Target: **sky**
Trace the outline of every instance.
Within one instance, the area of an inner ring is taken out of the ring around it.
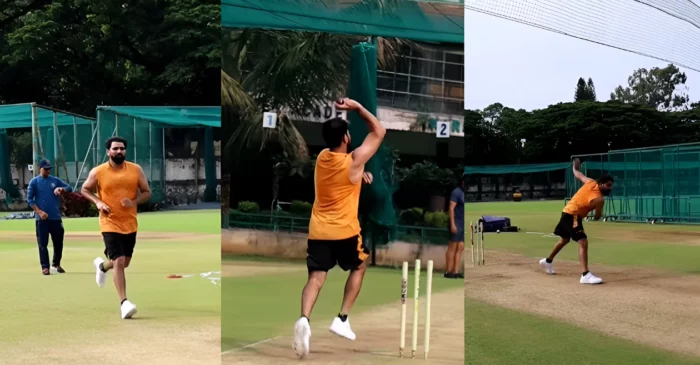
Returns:
[[[669,63],[612,48],[472,11],[465,11],[465,109],[482,109],[493,103],[499,102],[508,107],[527,110],[540,109],[556,103],[573,101],[576,85],[579,77],[592,78],[595,86],[598,101],[607,101],[611,92],[619,85],[627,86],[627,78],[638,68],[664,67]],[[688,78],[686,85],[691,102],[700,101],[700,73],[687,69],[681,68]]]

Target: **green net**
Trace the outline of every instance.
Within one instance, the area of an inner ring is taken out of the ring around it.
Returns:
[[[516,190],[520,192],[523,198],[535,199],[550,198],[565,198],[568,175],[564,172],[572,166],[570,162],[556,163],[527,164],[509,165],[465,166],[464,171],[466,185],[477,187],[476,191],[465,191],[465,200],[513,200],[513,194]]]
[[[216,193],[216,167],[212,128],[220,126],[221,107],[97,107],[98,120],[32,104],[0,105],[0,130],[11,129],[32,134],[32,158],[25,161],[14,161],[20,168],[32,164],[36,174],[39,161],[44,157],[55,164],[53,174],[77,188],[86,178],[92,168],[107,161],[105,142],[109,137],[117,135],[128,140],[127,159],[142,166],[150,182],[152,191],[151,202],[163,202],[166,198],[164,135],[167,128],[200,128],[207,129],[205,141],[205,159],[206,191]],[[3,190],[13,197],[19,196],[11,176],[11,163],[8,143],[0,136],[1,151],[0,164],[0,177]]]
[[[371,234],[370,239],[374,245],[386,244],[394,236],[388,233],[396,224],[396,215],[392,201],[392,197],[397,188],[397,184],[393,181],[393,170],[391,153],[386,146],[382,146],[367,164],[365,169],[372,173],[374,179],[372,184],[364,186],[365,191],[361,195],[361,206],[360,211],[363,216],[363,229]],[[374,45],[367,43],[362,43],[353,46],[350,71],[350,82],[348,90],[348,97],[361,103],[367,110],[376,115],[377,104],[376,93],[377,51]],[[369,131],[367,125],[357,113],[349,113],[349,129],[352,140],[359,145],[367,135]]]
[[[92,150],[89,146],[93,136],[93,130],[96,124],[94,119],[32,104],[20,104],[16,105],[0,105],[0,128],[13,130],[20,133],[24,132],[30,134],[32,138],[32,158],[20,161],[14,161],[19,170],[31,164],[36,174],[39,162],[43,157],[55,163],[54,174],[72,185],[77,182],[83,160],[89,157],[88,152]],[[9,158],[1,158],[0,163],[1,171],[10,171],[11,162]],[[7,185],[3,178],[3,189],[15,198],[20,197],[12,192],[13,188]],[[19,182],[20,188],[24,187],[25,182]],[[12,183],[14,190],[18,188]],[[93,162],[91,158],[88,162]],[[88,166],[86,171],[90,171]]]
[[[118,136],[124,138],[128,141],[127,154],[127,160],[139,164],[145,172],[151,186],[152,193],[151,202],[156,203],[161,203],[165,201],[167,196],[166,171],[166,161],[164,141],[167,128],[202,128],[210,130],[214,127],[220,127],[220,119],[221,111],[219,107],[98,107],[98,141],[100,145],[97,159],[102,162],[107,162],[103,144],[110,136]],[[210,139],[205,137],[205,168],[206,184],[205,191],[214,192],[214,200],[216,189],[216,164],[213,149],[213,132]]]
[[[607,198],[604,215],[613,220],[644,221],[648,220],[685,223],[700,222],[700,143],[693,144],[675,145],[641,149],[615,150],[602,154],[577,156],[582,162],[582,172],[587,176],[594,179],[605,173],[610,175],[616,180],[611,196]],[[570,196],[582,185],[571,176],[571,184],[567,186]]]
[[[13,199],[19,198],[20,194],[18,189],[13,180],[11,171],[10,150],[9,141],[6,129],[0,129],[0,186],[6,193],[6,199],[14,198]]]
[[[430,42],[464,43],[464,19],[463,0],[455,1],[434,1],[392,0],[379,2],[375,0],[222,0],[222,26],[229,28],[260,28],[297,30],[345,34],[390,37]]]

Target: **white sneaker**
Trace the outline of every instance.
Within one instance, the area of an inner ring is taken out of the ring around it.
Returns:
[[[98,286],[102,288],[105,284],[106,280],[106,273],[101,271],[100,267],[100,264],[104,263],[104,261],[101,257],[97,257],[93,262],[94,265],[96,270],[96,281]]]
[[[602,279],[593,275],[593,274],[589,272],[585,276],[583,275],[581,276],[580,281],[581,284],[598,284],[602,283]]]
[[[540,266],[545,270],[545,272],[549,275],[553,275],[556,273],[554,272],[552,263],[547,263],[546,258],[544,258],[539,261]]]
[[[335,317],[329,329],[333,333],[337,335],[351,340],[355,340],[356,336],[352,330],[349,323],[349,318],[344,323],[339,317]]]
[[[294,330],[294,339],[293,348],[297,355],[297,356],[301,358],[306,356],[309,354],[311,331],[310,325],[308,320],[306,317],[302,317],[295,323]]]
[[[128,319],[132,317],[137,311],[136,306],[128,300],[127,300],[122,303],[121,308],[121,318],[124,319]]]

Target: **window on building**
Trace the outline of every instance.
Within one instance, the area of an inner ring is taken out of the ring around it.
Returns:
[[[462,114],[464,102],[464,57],[463,52],[441,49],[429,48],[421,46],[417,48],[403,48],[392,67],[378,70],[377,81],[377,100],[379,106],[391,107],[419,112],[430,113]]]

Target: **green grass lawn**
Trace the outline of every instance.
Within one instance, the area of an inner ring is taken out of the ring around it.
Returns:
[[[215,234],[220,232],[220,212],[217,210],[193,210],[191,211],[171,211],[139,213],[138,217],[139,223],[139,232],[174,232],[197,233],[210,233]],[[97,218],[71,218],[63,220],[66,231],[99,231],[99,224]],[[23,220],[0,220],[0,232],[5,231],[34,231],[34,221],[30,219]]]
[[[700,232],[700,226],[660,225],[652,225],[640,223],[584,222],[584,226],[589,239],[589,261],[593,264],[651,267],[685,273],[700,274],[700,267],[697,263],[697,257],[700,257],[700,245],[676,244],[672,231]],[[558,239],[554,237],[542,237],[542,234],[529,234],[525,232],[539,232],[550,235],[559,220],[564,201],[537,201],[535,202],[518,202],[476,203],[465,204],[466,222],[475,221],[483,215],[505,216],[511,218],[511,224],[520,227],[521,231],[517,233],[486,234],[484,247],[487,255],[489,249],[503,250],[533,257],[546,257]],[[654,232],[659,238],[654,242],[632,241],[624,238],[634,232]],[[576,243],[572,241],[557,257],[561,259],[577,261]]]
[[[307,275],[303,261],[297,263],[301,270],[297,272],[272,273],[268,275],[223,278],[222,299],[222,352],[279,335],[288,335],[300,311],[301,292],[306,282]],[[366,274],[360,294],[352,311],[353,316],[377,306],[398,302],[400,298],[401,269],[370,267]],[[337,268],[330,271],[312,314],[312,321],[330,322],[340,308],[347,273]],[[464,284],[461,280],[433,280],[433,293],[449,289],[462,288]],[[273,261],[251,258],[226,258],[222,262],[234,265],[240,260],[251,261],[259,261],[263,264],[269,264],[278,260]],[[424,289],[426,272],[423,266],[421,281],[421,298],[425,296]],[[408,293],[412,293],[414,272],[410,270],[408,284]],[[441,278],[439,272],[434,271],[434,279]]]
[[[465,363],[484,365],[505,365],[509,364],[532,365],[679,365],[700,364],[700,359],[680,356],[673,353],[654,349],[625,340],[601,334],[597,332],[580,328],[548,318],[536,316],[498,307],[468,299],[465,303]]]
[[[119,316],[119,302],[109,273],[105,288],[96,286],[93,259],[103,255],[104,246],[97,235],[94,242],[88,239],[74,240],[66,239],[62,264],[67,274],[41,275],[36,243],[31,238],[24,242],[2,240],[0,244],[0,287],[5,295],[0,296],[0,310],[3,338],[0,348],[13,342],[32,343],[52,342],[53,347],[76,336],[98,330],[109,336],[110,327],[117,327],[121,320]],[[198,277],[175,280],[165,278],[169,274],[182,274],[218,271],[220,266],[220,238],[210,237],[195,241],[187,240],[158,241],[154,239],[137,241],[133,262],[127,272],[127,296],[139,307],[137,322],[144,326],[177,323],[195,325],[203,320],[213,322],[220,317],[220,287]],[[219,210],[140,214],[140,232],[165,232],[170,225],[177,231],[215,234],[219,232]],[[65,219],[66,231],[94,230],[97,234],[97,218]],[[33,220],[23,221],[0,221],[0,229],[7,231],[33,231]],[[50,256],[54,248],[49,244]]]

